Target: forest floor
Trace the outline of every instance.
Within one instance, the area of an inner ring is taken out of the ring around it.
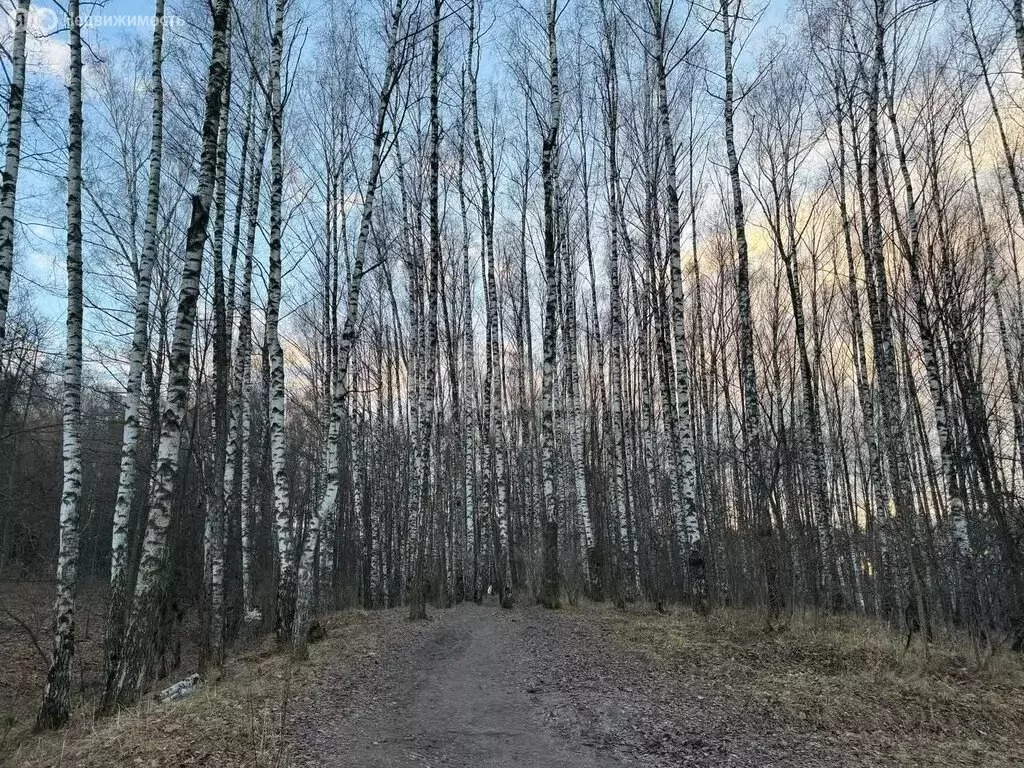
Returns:
[[[338,613],[326,618],[327,639],[311,646],[309,659],[297,663],[265,641],[227,663],[222,680],[181,703],[160,706],[150,701],[113,719],[93,721],[83,716],[61,734],[25,738],[6,758],[15,766],[337,766],[347,768],[604,768],[608,766],[823,766],[1007,766],[1024,764],[1024,664],[1005,652],[982,668],[940,640],[925,660],[919,650],[904,654],[900,638],[876,625],[851,619],[791,620],[787,628],[766,631],[760,618],[750,612],[720,611],[703,618],[684,611],[669,615],[586,604],[553,612],[531,606],[507,612],[489,603],[432,611],[430,622],[408,623],[404,610]]]
[[[53,619],[54,584],[50,582],[28,582],[0,581],[0,766],[3,766],[4,746],[32,725],[40,701],[53,641],[50,629]],[[76,700],[82,700],[95,695],[101,674],[103,630],[106,619],[105,589],[99,589],[90,584],[79,589],[76,610],[76,651],[73,661],[73,694]]]

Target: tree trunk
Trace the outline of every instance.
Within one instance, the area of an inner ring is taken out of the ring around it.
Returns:
[[[279,320],[282,285],[282,200],[284,183],[283,150],[284,105],[282,88],[285,0],[276,0],[269,82],[270,129],[269,258],[266,325],[270,372],[269,410],[270,452],[278,565],[275,635],[279,644],[285,644],[292,635],[296,590],[296,545],[297,524],[290,502],[290,485],[286,467],[285,405],[286,407],[284,356],[279,334]]]
[[[62,410],[63,451],[63,483],[59,519],[60,523],[55,610],[56,626],[52,654],[41,705],[35,725],[37,730],[59,728],[70,718],[72,683],[72,663],[75,647],[75,618],[79,549],[79,506],[82,484],[81,406],[82,388],[83,288],[81,203],[83,122],[82,105],[83,84],[82,43],[78,0],[69,0],[68,11],[70,20],[69,127],[67,182],[67,342],[64,368]]]
[[[729,0],[721,0],[724,47],[724,70],[725,82],[723,100],[726,151],[729,171],[737,256],[737,294],[739,318],[739,351],[740,375],[744,404],[745,459],[749,469],[753,510],[753,523],[760,541],[760,558],[770,617],[774,617],[782,607],[779,557],[772,528],[767,472],[768,468],[762,445],[760,404],[757,394],[757,382],[750,294],[749,260],[741,176],[734,135],[734,57],[733,50],[740,5]],[[784,535],[780,527],[778,536]]]
[[[543,351],[542,391],[543,396],[542,437],[542,472],[543,476],[545,543],[542,553],[544,578],[540,600],[546,607],[555,608],[560,603],[557,588],[557,536],[553,536],[549,526],[557,528],[558,514],[556,506],[555,469],[555,379],[557,360],[557,309],[559,290],[557,279],[556,222],[556,190],[558,171],[558,149],[561,108],[556,32],[557,0],[548,0],[547,33],[550,97],[547,129],[542,142],[541,168],[544,196],[544,269],[546,288]]]
[[[414,582],[410,604],[410,618],[414,620],[426,619],[426,573],[428,517],[435,499],[433,491],[434,481],[431,469],[438,351],[438,274],[441,258],[439,196],[439,161],[440,123],[438,111],[440,80],[439,68],[441,51],[440,36],[442,0],[434,0],[431,39],[429,158],[428,165],[430,258],[429,264],[426,345],[424,352],[424,372],[421,383],[423,387],[416,474],[419,482],[420,500],[415,506],[417,513],[417,527]]]
[[[163,142],[163,94],[162,57],[164,0],[156,0],[151,72],[152,110],[147,204],[141,259],[136,268],[135,314],[126,395],[119,478],[112,527],[109,610],[105,636],[103,709],[108,706],[115,689],[115,679],[129,598],[129,581],[128,534],[130,517],[136,493],[137,456],[139,437],[139,418],[142,395],[142,379],[149,343],[148,324],[153,270],[157,257],[157,234]]]
[[[313,583],[316,545],[323,520],[336,505],[340,487],[340,459],[339,455],[341,430],[345,415],[345,388],[351,351],[357,327],[360,288],[363,277],[366,248],[370,233],[375,200],[380,180],[386,134],[387,110],[404,60],[399,59],[399,28],[403,11],[403,1],[398,0],[393,12],[388,45],[388,61],[378,100],[378,108],[374,130],[370,166],[363,194],[361,219],[349,279],[347,313],[336,356],[326,454],[326,478],[324,494],[306,529],[299,565],[294,617],[294,622],[290,628],[291,648],[299,658],[305,655],[308,632],[314,606]]]
[[[158,605],[158,598],[165,582],[167,543],[188,391],[192,341],[202,266],[214,189],[222,92],[227,71],[229,5],[227,0],[218,0],[213,7],[212,51],[207,80],[198,185],[192,202],[169,367],[169,382],[162,412],[160,434],[150,501],[150,508],[134,595],[117,672],[115,692],[108,700],[106,709],[132,704],[141,693]]]
[[[30,11],[30,0],[18,0],[14,18],[14,32],[11,51],[11,70],[7,109],[7,137],[5,160],[0,188],[0,343],[4,342],[14,251],[14,233],[16,196],[21,150],[23,104],[26,78],[26,41]]]
[[[666,55],[666,22],[662,15],[661,1],[657,0],[653,6],[656,55],[655,65],[660,134],[665,157],[665,181],[667,220],[667,253],[671,274],[672,308],[672,326],[676,357],[675,380],[675,409],[669,409],[668,414],[678,477],[679,500],[681,504],[677,526],[687,548],[693,603],[701,611],[705,607],[707,592],[703,546],[697,512],[696,467],[692,426],[690,386],[687,372],[684,303],[681,255],[681,231],[678,188],[676,178],[676,150],[669,112]],[[738,243],[742,243],[741,258],[745,270],[745,238],[740,232],[742,225],[742,201],[737,183],[733,188]],[[727,141],[731,143],[731,51],[727,53],[728,89]],[[731,149],[730,163],[736,151]],[[744,334],[741,327],[741,345]]]

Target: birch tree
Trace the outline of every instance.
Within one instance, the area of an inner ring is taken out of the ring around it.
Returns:
[[[164,1],[156,0],[152,46],[152,68],[151,75],[152,107],[148,190],[141,258],[136,266],[136,286],[133,331],[125,398],[125,408],[120,460],[120,473],[113,517],[110,572],[110,601],[105,638],[104,681],[105,691],[111,691],[119,659],[119,646],[122,639],[129,595],[128,528],[136,491],[137,461],[140,427],[139,422],[145,361],[149,346],[148,326],[153,272],[157,257],[157,230],[159,210],[163,144],[163,78],[162,74]]]
[[[14,18],[14,32],[10,55],[12,68],[9,87],[7,109],[7,138],[3,173],[0,182],[0,343],[5,337],[14,251],[15,208],[17,193],[17,185],[21,154],[23,107],[25,91],[26,67],[26,44],[29,22],[30,0],[18,0]]]
[[[165,576],[168,530],[170,525],[182,430],[185,425],[192,343],[203,255],[205,249],[217,164],[218,138],[222,93],[227,72],[228,26],[229,2],[218,0],[212,7],[212,50],[206,85],[205,103],[201,135],[202,143],[196,192],[193,196],[170,355],[168,388],[163,401],[159,439],[150,504],[135,589],[116,673],[104,696],[104,711],[133,703],[141,693],[150,646],[152,628],[156,617],[159,588]]]
[[[547,0],[547,30],[549,102],[546,127],[542,141],[541,158],[544,216],[543,225],[545,296],[542,389],[543,394],[542,455],[544,506],[541,603],[554,609],[559,603],[557,535],[558,537],[558,511],[556,506],[555,469],[555,421],[556,401],[555,380],[557,361],[557,306],[560,289],[557,281],[556,204],[556,188],[558,184],[558,154],[561,117],[561,102],[556,24],[558,15],[558,0]]]
[[[696,504],[696,473],[690,404],[690,388],[686,362],[686,345],[681,252],[681,230],[679,196],[676,174],[677,158],[668,100],[667,67],[667,22],[660,0],[652,0],[650,7],[655,51],[654,62],[660,130],[664,155],[668,261],[671,270],[672,324],[676,355],[675,378],[675,411],[668,414],[673,451],[677,464],[679,496],[682,507],[678,524],[685,544],[689,550],[688,557],[696,605],[702,606],[706,595],[703,548]],[[726,86],[726,122],[727,152],[732,138],[731,50],[727,41]],[[737,242],[742,242],[739,280],[741,285],[745,279],[745,240],[738,231]],[[738,217],[743,216],[742,199],[734,200]],[[739,186],[733,185],[733,195],[740,195]],[[728,17],[728,7],[723,5],[723,16]],[[744,337],[741,314],[741,345]],[[731,33],[727,22],[725,36]],[[737,229],[742,225],[737,217]]]
[[[41,706],[36,722],[37,730],[58,728],[70,718],[72,685],[72,661],[75,649],[75,606],[78,582],[80,532],[79,506],[82,484],[82,448],[81,427],[83,320],[82,209],[83,75],[82,43],[78,0],[70,0],[68,7],[69,19],[69,118],[67,184],[67,273],[66,346],[63,381],[62,422],[63,483],[59,517],[60,531],[57,570],[57,594],[55,604],[55,628],[53,649]],[[4,185],[6,191],[7,175],[5,170]]]
[[[414,584],[410,610],[410,619],[426,619],[426,586],[425,581],[427,524],[434,500],[431,466],[433,429],[435,421],[435,401],[438,349],[438,286],[441,251],[439,187],[439,159],[440,129],[439,106],[441,39],[441,14],[444,0],[434,0],[430,37],[431,45],[430,65],[428,190],[429,202],[429,252],[426,346],[424,352],[426,364],[422,382],[423,390],[418,438],[420,442],[416,471],[420,497],[416,503],[414,523],[417,527]]]
[[[275,633],[279,643],[286,643],[291,636],[296,594],[296,524],[290,504],[290,486],[286,466],[285,403],[285,377],[284,354],[278,329],[282,286],[282,202],[284,183],[283,148],[284,114],[285,105],[282,84],[286,0],[275,0],[268,91],[270,119],[269,259],[266,328],[270,372],[269,411],[270,456],[273,484],[273,500],[278,562],[278,570]]]
[[[326,449],[326,481],[324,494],[317,511],[308,524],[300,562],[295,621],[291,635],[291,647],[300,656],[305,653],[309,624],[312,618],[312,584],[315,543],[322,521],[336,502],[340,486],[340,469],[338,449],[346,407],[345,382],[357,328],[360,294],[366,255],[383,163],[391,146],[387,132],[389,107],[402,72],[409,60],[411,40],[402,34],[405,28],[405,13],[404,0],[397,0],[392,10],[387,40],[387,60],[377,99],[377,108],[372,137],[370,163],[362,195],[362,210],[349,278],[346,319],[339,338],[332,389],[330,419]]]
[[[772,519],[769,510],[768,469],[762,443],[761,407],[758,395],[751,302],[749,259],[744,201],[739,160],[736,147],[734,118],[735,108],[734,48],[741,11],[741,0],[721,0],[720,8],[724,51],[724,82],[723,99],[724,135],[730,187],[736,254],[736,278],[738,309],[738,340],[741,390],[743,394],[743,424],[745,440],[745,458],[750,478],[753,514],[761,549],[761,566],[770,614],[775,614],[781,607],[781,586],[779,580],[779,557],[774,539]]]
[[[82,145],[80,218],[85,265],[80,305],[68,302],[72,348],[80,306],[100,307],[81,327],[81,499],[80,578],[111,582],[101,710],[133,703],[149,678],[170,674],[199,641],[201,669],[212,674],[236,638],[276,628],[279,642],[304,655],[318,611],[402,607],[415,616],[465,598],[508,605],[530,591],[548,605],[589,598],[766,609],[772,623],[784,610],[852,610],[913,631],[970,630],[979,658],[995,647],[1020,645],[1024,581],[1017,506],[1024,439],[1019,133],[1014,114],[1017,9],[946,0],[926,15],[885,2],[802,1],[774,35],[742,1],[682,9],[662,0],[517,7],[395,2],[382,9],[332,0],[335,23],[310,26],[285,1],[214,7],[209,42],[149,29],[129,46],[102,29],[92,32],[110,60],[96,70],[97,100],[81,95],[90,133]],[[55,484],[64,446],[38,437],[65,415],[52,360],[73,359],[46,332],[48,316],[64,315],[34,287],[48,227],[24,227],[27,279],[17,281],[0,362],[0,571],[39,574],[50,552],[59,556],[60,617],[50,698],[69,680],[74,516]],[[64,177],[51,145],[63,121],[28,102],[21,175]],[[18,152],[18,98],[53,79],[11,59],[7,166]],[[62,216],[63,186],[36,182],[17,202],[22,220]],[[0,212],[0,251],[13,248],[14,215]],[[0,191],[0,210],[15,198],[10,168]],[[106,451],[107,429],[121,430],[120,451]]]

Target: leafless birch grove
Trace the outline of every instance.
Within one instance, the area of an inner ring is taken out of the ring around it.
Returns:
[[[101,713],[132,705],[182,664],[182,643],[199,642],[199,673],[210,679],[241,640],[273,634],[279,647],[303,658],[326,611],[401,607],[413,620],[465,601],[558,608],[586,600],[698,612],[752,607],[770,627],[796,612],[867,617],[900,630],[924,650],[937,627],[961,633],[979,654],[1024,649],[1024,173],[1024,26],[1019,1],[725,0],[702,4],[671,0],[154,0],[150,25],[120,31],[87,23],[96,9],[71,0],[56,14],[7,0],[3,44],[6,149],[0,191],[0,577],[54,583],[53,629],[40,644],[51,659],[36,726],[57,728],[72,716],[78,587],[105,591]]]

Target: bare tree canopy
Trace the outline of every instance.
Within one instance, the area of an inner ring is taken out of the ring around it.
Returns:
[[[959,638],[977,663],[1024,651],[1024,174],[1024,15],[1019,1],[727,0],[706,4],[653,0],[156,0],[154,5],[5,0],[1,29],[6,144],[0,189],[0,580],[16,585],[46,582],[56,601],[46,631],[10,607],[11,629],[48,665],[35,727],[60,728],[83,698],[99,716],[126,710],[153,690],[180,699],[221,678],[234,650],[265,638],[299,661],[346,608],[450,622],[455,632],[507,649],[519,614],[555,627],[552,610],[608,603],[624,618],[648,606],[707,628],[721,615],[757,616],[758,631],[787,632],[801,616],[899,633],[905,652],[927,660],[938,637]],[[79,674],[74,650],[95,611],[98,669]],[[474,603],[501,606],[483,625],[466,618]],[[518,663],[485,647],[473,663]],[[563,646],[545,634],[547,657]]]

